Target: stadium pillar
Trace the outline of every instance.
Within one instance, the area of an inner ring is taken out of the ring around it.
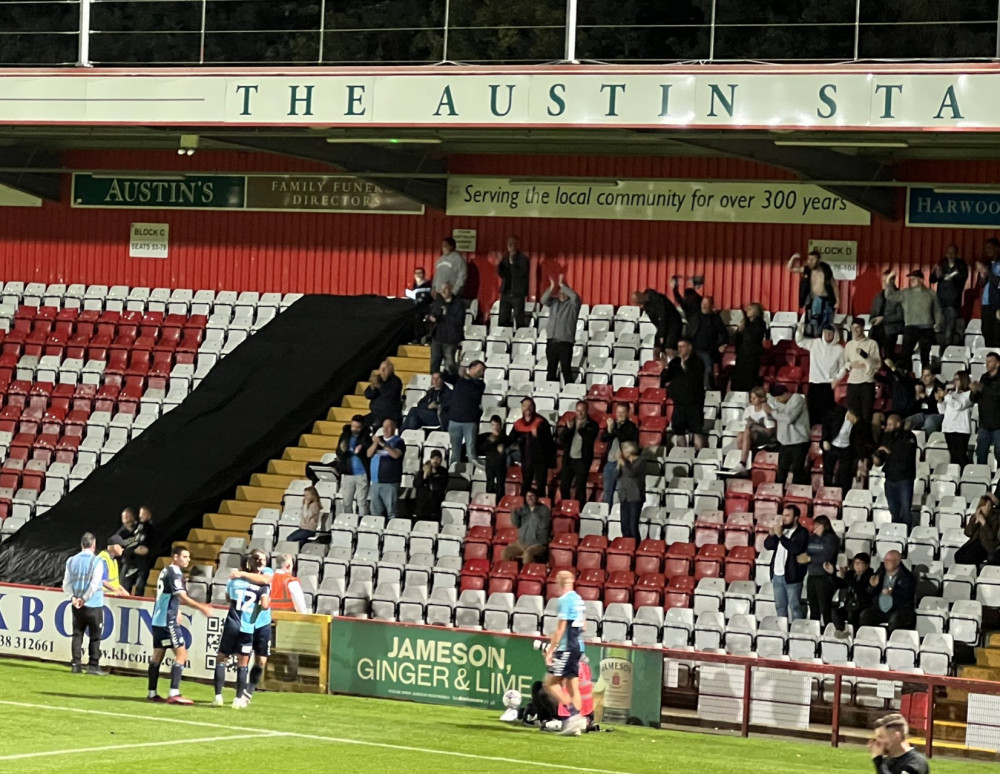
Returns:
[[[750,665],[746,664],[744,668],[743,700],[741,726],[741,735],[746,739],[749,735],[752,694],[752,673]]]
[[[838,672],[835,677],[834,692],[834,701],[832,710],[831,731],[832,736],[831,741],[833,747],[839,747],[839,736],[840,714],[842,691],[842,675]]]
[[[78,61],[77,65],[81,67],[91,67],[90,54],[90,22],[91,0],[80,0],[80,9],[78,55]]]
[[[578,4],[577,0],[567,0],[566,27],[565,48],[564,57],[565,61],[572,63],[577,63],[576,50]]]

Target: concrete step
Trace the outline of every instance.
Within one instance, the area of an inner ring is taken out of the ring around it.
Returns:
[[[259,510],[267,508],[275,508],[274,503],[265,501],[257,501],[236,499],[223,501],[220,506],[220,512],[224,514],[233,514],[252,517],[256,515]]]
[[[988,648],[975,648],[977,666],[995,668],[1000,667],[1000,648],[986,647]]]
[[[230,537],[247,538],[246,532],[234,530],[221,530],[202,527],[200,528],[194,528],[189,531],[188,540],[194,542],[214,543],[221,546]]]
[[[313,434],[303,434],[299,440],[300,446],[315,449],[320,449],[331,452],[335,450],[340,436],[322,435],[311,433]]]
[[[955,742],[964,744],[966,736],[966,724],[961,722],[936,720],[934,724],[934,739],[935,747],[940,741]]]
[[[283,459],[271,459],[268,464],[267,472],[275,474],[292,476],[297,479],[306,478],[306,461],[302,461]]]
[[[427,358],[414,358],[395,356],[390,357],[390,360],[393,364],[397,373],[402,372],[411,372],[415,373],[420,372],[426,373],[429,366],[429,354]],[[408,382],[404,381],[404,385]]]
[[[986,667],[978,666],[959,666],[959,676],[964,678],[981,680],[1000,681],[1000,667]]]
[[[370,385],[370,381],[366,381],[362,382],[357,382],[356,384],[355,395],[363,396],[365,391]]]
[[[327,420],[331,425],[335,425],[336,429],[331,429],[328,434],[335,434],[339,437],[344,425],[350,422],[355,414],[361,413],[365,414],[369,413],[366,407],[363,411],[350,407],[331,407],[327,413]]]
[[[201,542],[189,542],[185,544],[188,546],[193,562],[198,563],[214,563],[221,548],[221,543]]]
[[[344,407],[349,407],[353,409],[357,409],[359,413],[367,413],[369,405],[369,401],[362,395],[348,395],[343,398],[342,405]]]
[[[1000,632],[990,632],[986,637],[985,641],[987,647],[994,648],[1000,648]]]
[[[288,461],[293,461],[306,463],[311,462],[319,462],[324,454],[324,450],[305,447],[296,446],[294,447],[286,447],[282,455],[282,459]]]
[[[419,345],[403,345],[398,348],[397,353],[398,357],[426,360],[429,365],[430,355],[430,347]]]
[[[223,513],[210,513],[205,515],[204,520],[204,527],[208,529],[224,531],[228,531],[245,534],[251,529],[253,519],[252,517],[240,515]]]
[[[311,430],[315,434],[327,436],[335,436],[338,440],[342,432],[346,422],[340,421],[333,419],[321,420],[315,422]],[[330,413],[337,411],[344,411],[344,409],[331,409]]]
[[[284,496],[284,488],[273,488],[249,485],[251,486],[238,486],[236,494],[238,500],[250,501],[260,503],[266,503],[273,507],[279,506]]]
[[[255,486],[286,490],[298,478],[295,476],[270,473],[254,473],[251,478],[251,485]]]

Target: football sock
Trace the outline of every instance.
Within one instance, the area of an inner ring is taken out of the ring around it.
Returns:
[[[148,696],[153,698],[156,694],[159,674],[160,663],[150,661],[148,668]]]
[[[171,668],[171,685],[169,693],[170,696],[175,696],[180,695],[180,685],[184,666],[178,663],[174,663]]]
[[[222,696],[225,680],[226,664],[221,661],[217,661],[214,674],[214,680],[215,696]]]
[[[238,667],[237,671],[236,694],[237,698],[242,698],[246,689],[248,672],[248,668],[244,666],[245,667]]]
[[[251,695],[254,693],[261,678],[263,670],[260,666],[255,665],[250,669],[248,683],[246,692]]]

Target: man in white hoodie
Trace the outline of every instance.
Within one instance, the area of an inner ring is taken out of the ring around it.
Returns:
[[[805,322],[803,317],[796,328],[795,341],[798,346],[809,351],[809,384],[807,396],[809,419],[812,425],[823,424],[834,404],[834,386],[841,377],[844,364],[844,350],[835,325],[823,326],[821,338],[805,338],[804,333]]]
[[[852,339],[846,345],[844,351],[845,365],[840,375],[847,374],[847,408],[858,417],[866,426],[870,426],[874,411],[875,385],[875,375],[881,367],[881,361],[878,345],[865,335],[863,319],[855,317],[851,324]]]

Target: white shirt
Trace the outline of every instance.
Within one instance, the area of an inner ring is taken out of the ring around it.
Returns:
[[[785,573],[785,567],[787,559],[787,549],[779,538],[778,546],[775,550],[773,567],[773,571],[772,575],[776,577],[784,577]],[[794,526],[783,531],[783,536],[789,538],[794,531]]]
[[[850,437],[853,426],[845,417],[842,427],[832,442],[832,446],[840,448],[850,448]]]
[[[817,384],[824,383],[828,384],[841,377],[844,365],[844,347],[836,340],[828,344],[823,338],[805,338],[801,328],[797,328],[795,335],[796,345],[810,352],[809,365],[809,382]]]
[[[745,408],[743,417],[745,424],[750,422],[763,425],[765,429],[771,429],[776,427],[776,422],[769,414],[761,409],[755,409],[752,404]]]
[[[870,338],[864,337],[859,340],[852,340],[848,342],[844,349],[845,368],[841,371],[847,373],[849,384],[873,383],[875,375],[881,366],[881,360],[877,346]],[[853,367],[856,363],[863,367]],[[862,357],[862,353],[866,353],[867,357]]]
[[[943,414],[942,427],[942,432],[949,433],[971,433],[971,423],[972,405],[969,391],[963,392],[956,392],[952,391],[945,394],[944,402],[938,404],[938,412]]]

